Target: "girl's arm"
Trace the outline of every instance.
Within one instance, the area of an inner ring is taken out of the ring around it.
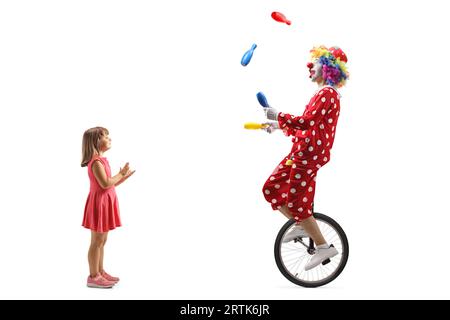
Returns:
[[[123,169],[116,175],[112,177],[108,178],[106,174],[106,172],[103,165],[100,160],[97,160],[93,162],[92,166],[92,170],[95,177],[100,186],[104,189],[105,189],[109,188],[115,185],[121,180],[124,178],[125,174],[122,173]]]
[[[306,130],[313,126],[321,121],[324,116],[331,106],[336,102],[337,98],[337,92],[334,90],[331,91],[327,89],[328,90],[321,90],[322,94],[319,93],[315,102],[313,109],[309,111],[305,114],[301,116],[295,116],[288,114],[283,113],[279,113],[277,119],[279,123],[280,128],[287,131],[295,134],[295,130]]]
[[[115,187],[120,185],[125,179],[122,179],[119,181],[114,185]]]
[[[119,181],[114,185],[117,186],[124,182],[126,180],[133,174],[134,174],[135,170],[131,172],[125,176]]]

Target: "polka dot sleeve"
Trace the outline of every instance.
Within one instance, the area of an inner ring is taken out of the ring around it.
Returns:
[[[321,90],[317,95],[310,106],[307,106],[307,108],[302,116],[295,116],[288,114],[280,112],[278,116],[279,127],[284,131],[286,135],[294,135],[296,130],[308,130],[316,124],[321,122],[324,116],[337,99],[337,92],[334,90]]]

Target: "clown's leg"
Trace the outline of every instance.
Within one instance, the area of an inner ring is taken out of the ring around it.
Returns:
[[[291,214],[287,207],[288,206],[283,205],[285,206],[282,206],[279,210],[283,215],[289,219],[292,219],[293,217],[292,212]]]
[[[288,233],[284,236],[283,241],[285,243],[289,242],[295,239],[300,237],[301,238],[309,237],[309,235],[308,234],[300,224],[296,224],[289,233]],[[282,206],[279,210],[283,215],[290,219],[294,218],[292,214],[289,210],[287,206]]]
[[[278,210],[286,201],[289,185],[288,183],[291,167],[285,165],[287,158],[286,156],[277,166],[270,176],[266,181],[263,187],[262,191],[267,202],[271,204],[273,210]]]
[[[316,245],[321,245],[326,244],[326,242],[322,234],[314,217],[310,215],[310,217],[304,220],[299,222],[299,227],[296,226],[294,230],[292,231],[293,233],[298,232],[302,229],[312,238]],[[283,206],[278,210],[289,219],[293,218],[293,216],[290,212],[287,206]],[[286,236],[286,240],[290,239],[292,237],[287,237],[289,234]]]
[[[300,226],[308,233],[313,240],[317,247],[321,245],[326,244],[326,242],[314,217],[310,215],[310,217],[304,220],[299,222]]]
[[[317,247],[318,246],[326,244],[326,240],[325,240],[315,219],[313,215],[313,204],[315,192],[316,182],[316,173],[314,172],[308,174],[308,170],[305,174],[302,172],[307,184],[305,186],[303,190],[307,191],[301,196],[304,196],[302,206],[303,210],[297,216],[300,225],[311,237],[314,241]]]
[[[299,166],[293,166],[290,175],[290,183],[288,197],[288,207],[285,206],[280,209],[285,215],[289,213],[298,223],[291,233],[295,236],[296,233],[301,234],[306,234],[319,246],[325,244],[327,244],[320,230],[314,217],[313,218],[312,205],[314,200],[315,188],[316,185],[315,180],[316,173],[312,170]],[[289,237],[290,240],[293,237]]]

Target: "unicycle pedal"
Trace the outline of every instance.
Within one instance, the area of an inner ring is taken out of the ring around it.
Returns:
[[[325,260],[322,262],[322,265],[325,265],[331,262],[331,261],[329,258]],[[332,245],[331,243],[330,247],[334,247],[333,243]]]

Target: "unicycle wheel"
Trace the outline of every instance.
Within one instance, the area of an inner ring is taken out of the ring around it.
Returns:
[[[276,263],[281,273],[290,281],[302,287],[318,287],[329,283],[338,277],[345,267],[348,259],[349,251],[348,240],[344,231],[336,221],[326,215],[318,213],[314,213],[315,218],[327,243],[331,244],[339,251],[338,255],[324,261],[318,266],[308,271],[304,270],[305,265],[308,263],[315,251],[314,245],[311,239],[307,238],[298,238],[288,242],[283,242],[285,235],[289,233],[295,225],[295,220],[291,219],[280,229],[275,242],[274,251]]]

